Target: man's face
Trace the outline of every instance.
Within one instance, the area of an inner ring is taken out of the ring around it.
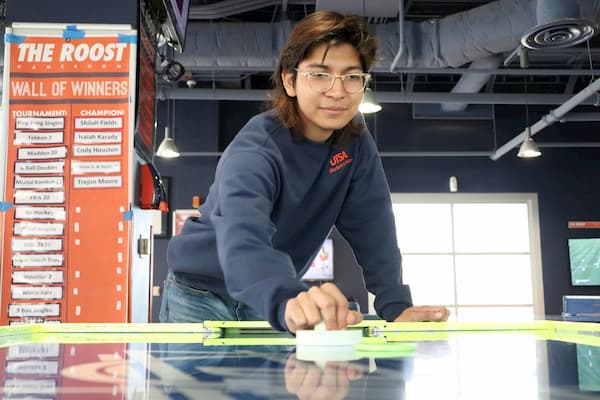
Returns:
[[[287,94],[292,97],[296,97],[300,113],[304,126],[304,136],[315,142],[325,142],[331,135],[334,130],[344,127],[355,115],[362,98],[362,93],[351,93],[346,90],[341,79],[335,79],[332,87],[323,93],[311,88],[309,78],[302,72],[324,72],[338,75],[363,73],[358,53],[350,44],[342,44],[327,48],[325,44],[316,47],[303,61],[299,62],[297,76],[294,83],[294,73],[287,71],[282,72],[282,77]]]

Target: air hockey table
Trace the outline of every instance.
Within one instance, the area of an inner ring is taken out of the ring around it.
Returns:
[[[350,328],[361,330],[363,339],[357,346],[296,346],[296,338],[286,333],[273,331],[265,321],[234,322],[208,321],[202,324],[43,324],[0,327],[0,349],[2,381],[2,399],[42,400],[57,399],[152,399],[297,399],[503,399],[600,399],[600,323],[541,321],[505,323],[389,323],[378,320],[366,320]]]

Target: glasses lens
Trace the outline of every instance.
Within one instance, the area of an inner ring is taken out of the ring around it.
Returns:
[[[310,85],[312,89],[321,92],[325,92],[331,88],[333,79],[335,79],[333,75],[326,73],[313,73],[308,76]]]
[[[345,76],[343,81],[345,90],[351,93],[355,93],[362,92],[366,84],[366,78],[361,74],[349,74]]]

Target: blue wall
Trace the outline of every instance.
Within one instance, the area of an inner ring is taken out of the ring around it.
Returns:
[[[545,302],[547,316],[558,316],[561,311],[561,296],[565,294],[597,294],[598,288],[571,287],[568,260],[567,238],[600,236],[598,230],[568,230],[566,222],[570,220],[600,220],[600,148],[543,148],[543,157],[525,161],[516,157],[516,149],[496,161],[483,157],[383,157],[383,163],[392,192],[408,193],[417,192],[448,193],[448,178],[453,175],[458,178],[460,193],[533,192],[538,194],[539,205]],[[491,121],[447,120],[416,120],[412,118],[410,105],[387,104],[383,111],[367,119],[368,125],[378,141],[380,151],[490,151],[496,142],[500,147],[524,128],[523,108],[511,106],[496,107],[496,138]],[[246,120],[260,109],[261,104],[252,102],[212,101],[177,101],[175,137],[181,152],[202,152],[222,150]],[[218,157],[188,157],[171,160],[156,160],[162,175],[171,177],[171,209],[190,208],[193,195],[205,196],[212,181]],[[347,245],[340,240],[336,240],[336,279],[346,294],[358,299],[362,307],[366,308],[366,296],[358,268]],[[539,133],[535,138],[540,142],[560,142],[573,138],[582,141],[597,141],[598,123],[579,123],[556,124]],[[161,284],[166,270],[165,252],[167,239],[158,239],[155,243],[155,284]],[[536,121],[547,109],[531,107],[531,121]],[[159,302],[157,297],[153,306],[155,321],[158,314]],[[164,125],[164,117],[159,123],[159,133]]]
[[[6,18],[8,22],[79,23],[129,24],[137,26],[139,0],[103,0],[99,1],[93,0],[6,0]]]

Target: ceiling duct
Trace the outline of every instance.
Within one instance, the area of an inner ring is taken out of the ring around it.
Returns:
[[[537,20],[537,25],[530,30],[525,32],[521,40],[522,45],[533,50],[563,48],[570,47],[583,42],[594,36],[598,30],[598,26],[597,22],[582,18],[580,2],[569,0],[537,0],[537,6],[536,10]]]
[[[542,12],[547,6],[548,1],[524,0],[498,0],[461,12],[438,19],[433,19],[420,22],[405,21],[401,37],[397,22],[371,24],[370,29],[378,36],[379,48],[376,62],[371,68],[371,72],[378,73],[400,72],[418,69],[424,73],[432,69],[461,67],[469,63],[476,62],[467,75],[474,75],[475,82],[461,80],[462,89],[456,88],[457,94],[467,93],[466,87],[476,94],[488,79],[484,75],[493,73],[490,64],[483,68],[475,68],[478,64],[496,60],[493,56],[512,51],[519,46],[523,34],[542,21],[555,18],[549,15],[563,14],[563,11]],[[191,21],[189,25],[185,52],[175,54],[175,60],[183,64],[187,71],[198,73],[207,73],[217,79],[221,73],[240,73],[271,72],[275,66],[279,55],[293,25],[291,21],[246,23],[219,21]],[[559,0],[550,3],[572,3],[577,6],[567,7],[570,15],[582,16],[596,25],[600,19],[600,0]],[[392,1],[382,0],[382,9],[371,5],[378,3],[365,1],[364,8],[367,17],[391,13]],[[346,0],[319,0],[319,7],[326,5],[333,8],[337,4],[343,10],[349,7],[362,7],[362,1]],[[399,12],[399,5],[395,4],[395,12]],[[402,36],[403,47],[399,45]]]
[[[281,4],[281,0],[222,0],[217,2],[203,5],[190,5],[189,14],[188,18],[191,20],[210,20],[222,18],[227,18],[235,15]],[[308,3],[314,2],[314,0],[288,0],[283,2],[282,8],[285,8],[285,4],[301,4],[305,5]]]
[[[398,47],[398,24],[381,24],[370,27],[378,37],[381,62],[375,64],[374,68],[390,66],[390,62],[397,58],[398,61],[393,70],[400,73],[403,68],[412,68],[416,67],[429,68],[460,67],[473,61],[514,49],[518,44],[523,31],[535,24],[535,2],[530,0],[499,0],[475,8],[438,19],[432,19],[420,22],[405,21],[403,34],[404,42],[401,56],[396,58]]]
[[[375,1],[359,0],[316,0],[315,6],[315,10],[334,10],[343,14],[349,14],[362,15],[366,17],[370,17],[377,18],[381,17],[396,18],[398,13],[398,0],[379,0]]]
[[[292,27],[291,21],[286,21],[274,23],[250,22],[203,22],[191,21],[188,25],[186,39],[186,47],[183,53],[175,53],[175,61],[180,62],[188,72],[212,72],[217,78],[220,70],[227,74],[232,75],[227,71],[252,72],[272,71],[275,67],[280,50],[283,46]]]
[[[525,32],[521,38],[521,44],[530,49],[538,50],[570,47],[589,39],[597,33],[597,23],[581,18],[582,8],[579,1],[567,0],[537,0],[535,26]],[[478,93],[489,79],[491,74],[464,74],[451,92],[456,93]],[[494,56],[474,61],[469,67],[481,69],[497,67],[500,63]],[[464,103],[446,103],[441,105],[441,110],[447,112],[454,113],[463,112],[469,104]],[[589,5],[590,1],[584,2]]]
[[[475,60],[514,49],[518,44],[523,32],[536,24],[535,0],[499,0],[470,10],[445,17],[421,22],[406,21],[403,34],[404,42],[402,53],[395,66],[396,71],[406,68],[431,68],[460,67]],[[216,71],[220,68],[245,72],[272,71],[291,28],[292,23],[288,21],[268,23],[207,22],[191,21],[188,27],[185,52],[174,56],[189,71]],[[372,67],[372,72],[389,72],[399,48],[398,23],[370,24],[370,30],[376,34],[379,42],[378,60]]]
[[[490,80],[490,74],[486,73],[471,73],[469,74],[463,74],[451,92],[454,93],[478,93],[481,89]],[[495,69],[501,64],[502,60],[501,55],[493,55],[477,60],[473,61],[468,68],[475,69]],[[467,103],[441,103],[441,110],[445,112],[456,113],[464,111],[468,105]]]

